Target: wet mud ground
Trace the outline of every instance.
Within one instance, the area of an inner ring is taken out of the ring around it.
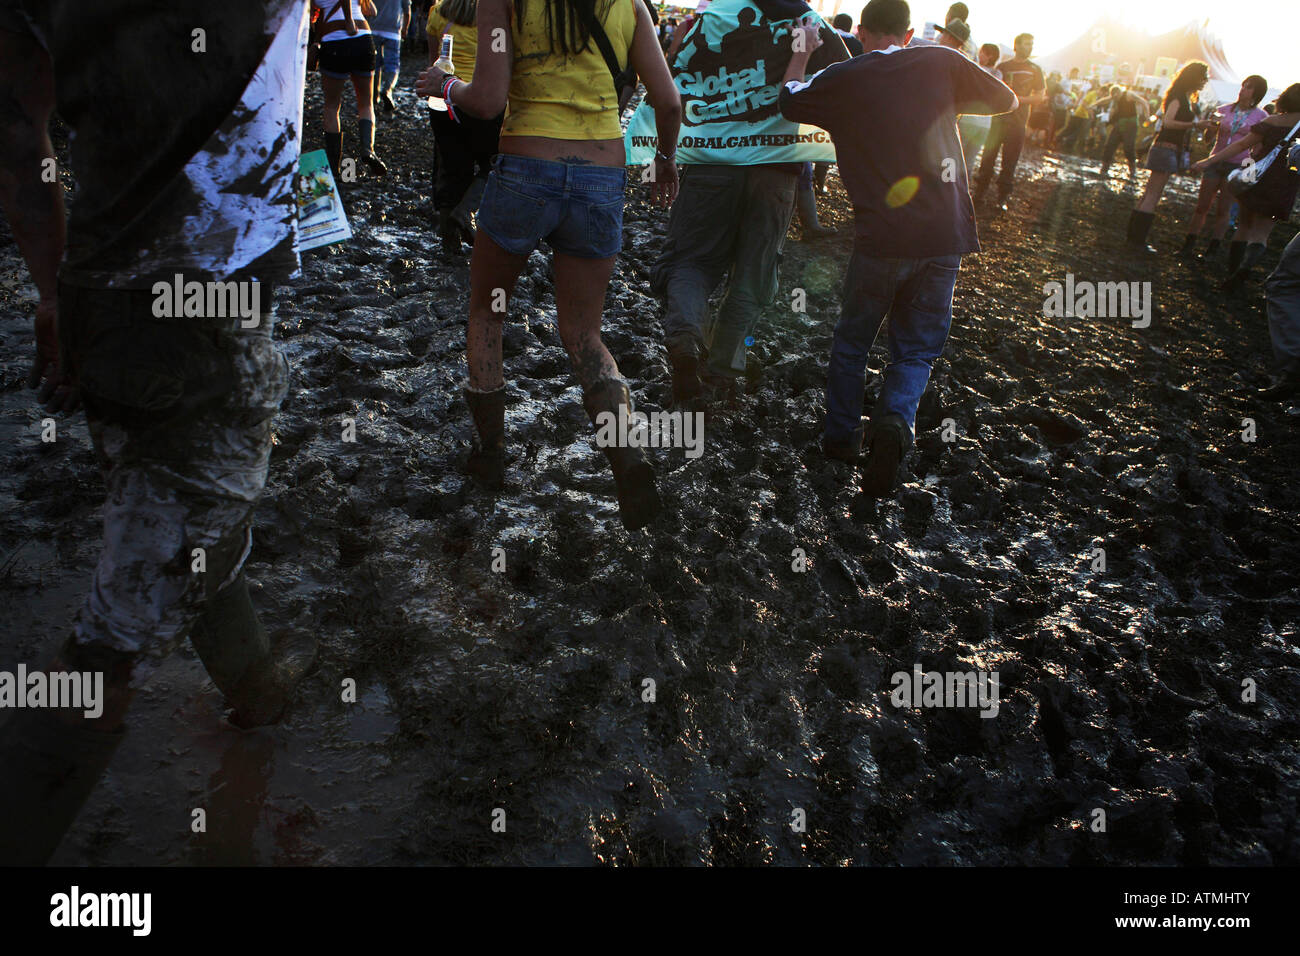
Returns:
[[[649,531],[625,533],[556,331],[550,268],[536,253],[513,298],[505,340],[510,465],[506,492],[493,500],[461,475],[471,427],[461,399],[468,258],[444,259],[430,228],[429,138],[408,63],[397,118],[380,122],[379,149],[395,175],[350,188],[354,241],[305,255],[304,278],[279,293],[278,335],[294,366],[248,571],[267,627],[316,634],[323,658],[282,727],[242,734],[223,722],[223,703],[188,646],[171,656],[137,700],[127,741],[53,862],[64,864],[421,864],[425,863],[808,864],[1276,864],[1300,862],[1297,456],[1297,409],[1256,399],[1270,353],[1261,291],[1224,301],[1210,271],[1130,258],[1119,244],[1135,194],[1120,177],[1100,184],[1084,162],[1027,151],[1010,214],[980,217],[984,252],[963,262],[950,345],[922,405],[909,476],[897,500],[877,505],[857,497],[849,469],[820,456],[824,377],[849,238],[787,243],[777,305],[764,314],[742,392],[710,413],[703,458],[654,452],[667,512]],[[91,577],[103,490],[80,419],[42,445],[38,411],[26,389],[32,293],[8,235],[0,246],[0,590],[6,609],[0,667],[38,663],[64,636]],[[605,337],[646,412],[665,406],[670,381],[647,276],[667,219],[630,189],[624,250],[608,294]],[[1151,280],[1160,313],[1145,330],[1124,319],[1043,319],[1043,284],[1070,273],[1091,281]],[[920,663],[928,670],[998,670],[1000,711],[894,708],[889,675]],[[1152,242],[1172,252],[1192,203],[1190,180],[1166,194]],[[822,219],[847,226],[846,199],[834,175]],[[319,148],[318,90],[311,90],[305,149]],[[1281,226],[1270,245],[1269,267],[1295,227]],[[807,315],[788,308],[793,288],[808,290]],[[191,810],[207,810],[207,833],[191,833]],[[341,702],[345,678],[357,683],[358,703]],[[1106,810],[1106,833],[1091,831],[1094,808]],[[807,833],[791,830],[793,809],[806,811]],[[343,418],[356,420],[356,442],[342,442]],[[1106,571],[1093,571],[1094,547],[1106,549]],[[491,830],[494,809],[505,810],[506,833]],[[791,570],[796,547],[807,553],[807,571]],[[1245,679],[1258,685],[1257,701],[1242,702]],[[878,347],[868,404],[885,357]]]

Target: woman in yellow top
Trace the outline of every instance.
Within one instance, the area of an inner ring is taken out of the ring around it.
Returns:
[[[504,387],[501,340],[505,304],[531,252],[543,238],[553,249],[558,328],[583,391],[585,410],[607,439],[610,432],[636,440],[638,431],[617,426],[633,409],[630,391],[599,335],[604,297],[622,239],[622,214],[627,175],[614,80],[592,28],[598,21],[620,69],[631,65],[641,77],[655,111],[660,148],[654,161],[652,193],[665,206],[676,196],[678,178],[674,158],[681,117],[681,103],[643,0],[479,0],[477,22],[480,40],[472,83],[430,67],[416,81],[419,94],[444,96],[451,112],[489,118],[506,108],[499,148],[480,208],[472,261],[467,352],[469,380],[465,395],[476,425],[477,441],[469,460],[469,472],[490,488],[500,488],[504,477]],[[622,521],[629,530],[645,526],[661,508],[652,469],[642,447],[603,447],[615,477]]]
[[[492,158],[497,152],[502,115],[483,120],[462,112],[454,120],[447,111],[429,110],[435,145],[435,169],[434,200],[439,222],[438,228],[445,253],[458,255],[462,250],[462,239],[472,244],[474,236],[469,224],[471,212],[477,207]],[[427,28],[429,43],[429,65],[433,65],[439,57],[444,34],[452,37],[452,56],[456,75],[467,82],[472,81],[477,48],[477,0],[442,0],[430,7]]]

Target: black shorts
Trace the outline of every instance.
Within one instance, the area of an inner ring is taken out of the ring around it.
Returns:
[[[372,34],[366,34],[344,39],[322,42],[320,47],[319,66],[321,74],[337,78],[342,78],[355,74],[366,74],[373,73],[375,66],[375,48]]]

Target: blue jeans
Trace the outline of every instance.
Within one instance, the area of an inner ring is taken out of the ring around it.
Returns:
[[[890,360],[884,374],[884,383],[872,412],[873,422],[890,413],[901,417],[913,434],[916,413],[935,361],[942,353],[950,330],[953,294],[961,260],[959,255],[917,259],[888,259],[867,255],[855,246],[845,279],[841,318],[835,330],[828,372],[826,442],[847,443],[861,422],[868,355],[884,321],[888,315]]]
[[[400,57],[401,39],[382,37],[375,34],[374,39],[376,50],[376,71],[394,75],[400,73],[401,62]]]
[[[508,254],[528,256],[543,238],[559,254],[596,259],[616,256],[621,249],[624,198],[627,176],[626,168],[566,163],[502,153],[496,156],[479,207],[477,226]]]

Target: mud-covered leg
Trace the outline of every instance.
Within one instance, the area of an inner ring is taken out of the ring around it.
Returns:
[[[468,386],[463,392],[475,424],[475,441],[467,467],[471,476],[488,488],[499,489],[504,481],[504,383],[502,363],[502,330],[510,297],[528,257],[510,254],[485,234],[480,234],[471,258],[471,285],[467,339]]]

